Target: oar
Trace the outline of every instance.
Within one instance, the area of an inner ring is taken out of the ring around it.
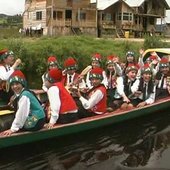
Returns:
[[[9,114],[13,114],[15,112],[11,110],[1,110],[0,112],[0,116],[1,116]]]

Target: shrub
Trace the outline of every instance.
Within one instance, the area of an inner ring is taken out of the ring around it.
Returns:
[[[168,44],[166,42],[162,41],[162,37],[158,36],[146,36],[144,42],[144,47],[145,49],[152,48],[163,48],[168,47]]]
[[[93,37],[77,36],[59,36],[61,37],[48,38],[50,37],[36,38],[30,38],[4,39],[0,42],[0,48],[8,48],[11,50],[13,50],[16,55],[16,57],[20,57],[23,63],[21,68],[26,75],[30,85],[35,88],[36,87],[41,88],[41,75],[45,72],[47,68],[47,64],[46,62],[49,55],[56,55],[58,60],[62,67],[64,61],[67,57],[71,56],[77,59],[79,66],[79,72],[88,65],[90,64],[91,60],[91,55],[96,52],[100,53],[103,57],[103,66],[105,65],[105,61],[107,56],[113,54],[118,55],[123,62],[125,54],[128,50],[132,50],[136,52],[144,45],[141,41],[141,43],[122,41],[102,39],[97,39]]]

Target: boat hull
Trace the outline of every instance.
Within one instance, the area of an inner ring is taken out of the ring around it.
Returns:
[[[93,116],[95,117],[86,118],[79,120],[73,123],[61,125],[57,125],[52,129],[49,130],[45,128],[39,131],[35,132],[22,132],[11,135],[13,136],[5,137],[0,137],[0,148],[2,148],[16,145],[28,143],[43,140],[52,138],[66,135],[76,133],[83,131],[101,127],[115,124],[116,123],[135,118],[147,115],[151,113],[155,114],[159,113],[163,110],[170,108],[170,98],[169,98],[165,100],[162,100],[149,106],[149,105],[139,109],[137,109],[126,111],[118,111],[110,113],[107,113],[103,115]]]

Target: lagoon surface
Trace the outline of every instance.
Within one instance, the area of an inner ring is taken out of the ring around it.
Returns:
[[[79,133],[64,137],[57,138],[39,142],[2,149],[0,151],[0,170],[87,170],[158,170],[170,170],[170,113],[166,112],[154,113],[150,115],[102,128]]]

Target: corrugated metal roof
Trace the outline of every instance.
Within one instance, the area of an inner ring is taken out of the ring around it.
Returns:
[[[97,3],[97,7],[99,10],[103,10],[107,8],[118,1],[120,0],[91,0],[91,3]]]
[[[107,8],[113,4],[119,1],[120,0],[98,0],[97,8],[100,10],[103,10]]]
[[[166,15],[165,19],[166,23],[170,23],[170,10],[168,10],[166,11]]]
[[[120,0],[91,0],[91,3],[93,3],[97,2],[97,7],[99,10],[103,10],[107,8],[115,3],[119,1]],[[141,5],[145,0],[124,0],[127,4],[128,5],[131,7],[136,7]],[[170,7],[170,0],[166,0],[167,3]]]
[[[96,0],[90,0],[90,3],[96,3]]]
[[[167,3],[170,7],[170,0],[166,0]]]
[[[107,8],[115,3],[119,1],[120,0],[91,0],[91,3],[96,3],[97,1],[97,7],[99,10],[103,10]],[[140,6],[144,1],[145,0],[124,0],[128,5],[132,7],[136,6]]]
[[[123,0],[131,7],[136,7],[141,5],[145,0]]]

